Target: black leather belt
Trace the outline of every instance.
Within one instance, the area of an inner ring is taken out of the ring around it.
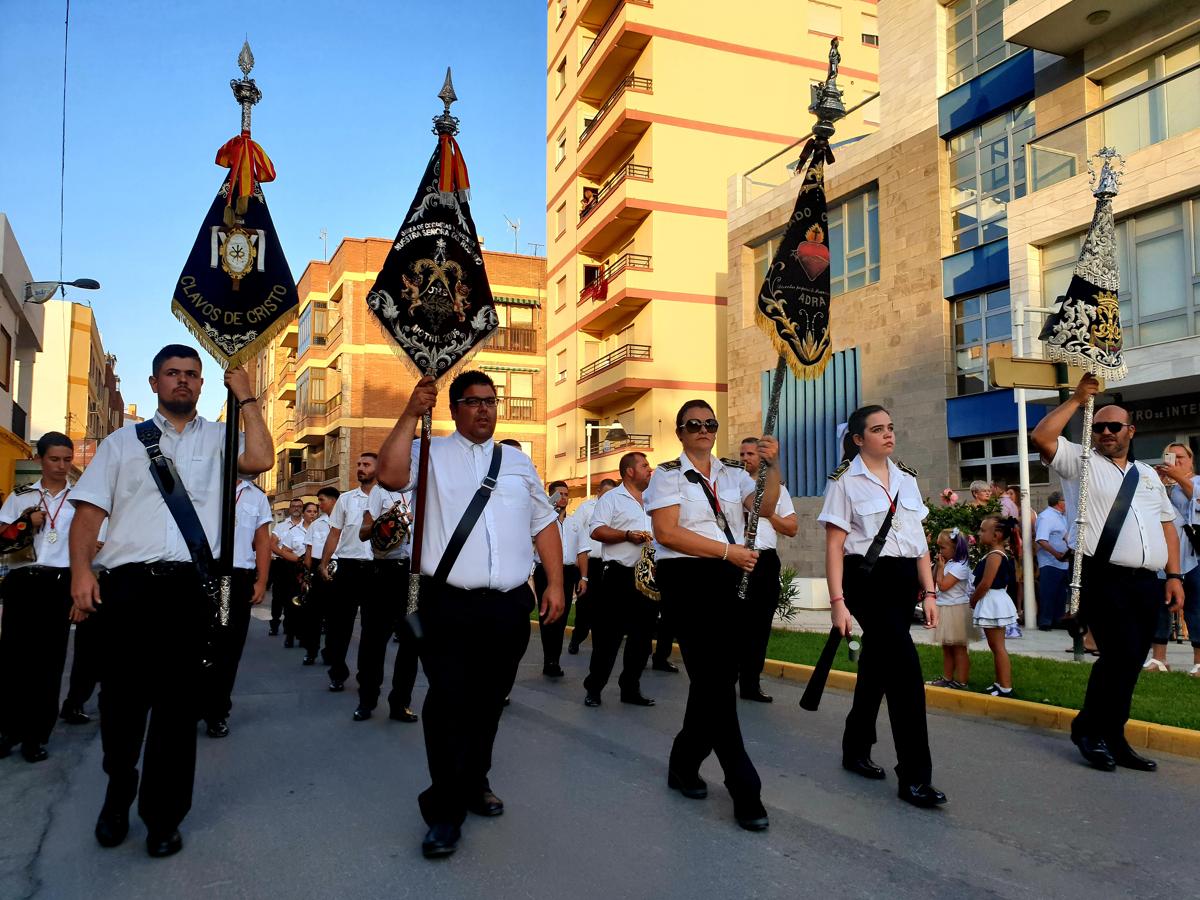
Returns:
[[[161,562],[130,563],[119,566],[111,570],[115,574],[130,574],[147,575],[157,577],[177,577],[183,575],[191,575],[199,578],[199,574],[194,563],[177,561],[159,561]]]

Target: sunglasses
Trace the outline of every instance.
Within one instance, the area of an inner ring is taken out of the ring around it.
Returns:
[[[693,434],[699,433],[703,428],[707,433],[716,434],[719,428],[719,424],[717,420],[711,418],[706,420],[692,419],[686,420],[682,426],[688,433]]]
[[[1092,433],[1098,435],[1106,431],[1111,434],[1117,434],[1124,428],[1129,427],[1127,423],[1113,422],[1097,422],[1092,424]]]

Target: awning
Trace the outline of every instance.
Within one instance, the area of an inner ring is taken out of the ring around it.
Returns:
[[[479,369],[486,371],[508,373],[521,373],[536,374],[542,370],[535,367],[496,365],[482,364]]]
[[[536,308],[541,308],[541,304],[540,300],[529,298],[523,298],[504,296],[494,296],[493,299],[496,304],[512,306],[520,306]]]

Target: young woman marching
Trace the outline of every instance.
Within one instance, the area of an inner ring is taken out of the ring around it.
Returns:
[[[742,546],[746,510],[753,502],[756,484],[739,460],[714,458],[712,451],[719,426],[712,409],[704,399],[686,402],[676,417],[676,434],[684,449],[679,457],[657,467],[643,496],[645,511],[651,515],[657,560],[656,580],[664,608],[673,621],[690,683],[684,721],[670,751],[668,786],[695,800],[707,797],[707,787],[698,770],[709,754],[715,752],[723,770],[738,824],[749,831],[763,831],[770,823],[760,798],[761,782],[743,744],[737,712],[738,642],[730,640],[729,625],[741,575],[754,569],[758,554]],[[769,464],[762,509],[774,509],[778,496],[777,441],[764,437],[759,444],[759,456]]]
[[[973,625],[983,630],[995,660],[996,680],[986,692],[994,696],[1009,696],[1012,692],[1011,665],[1005,642],[1006,629],[1018,620],[1017,610],[1007,588],[1016,582],[1015,565],[1008,551],[1018,525],[1014,518],[990,516],[983,519],[980,527],[979,540],[987,552],[976,566],[974,576],[975,584],[970,601],[973,612]]]
[[[843,768],[870,779],[885,779],[885,771],[869,758],[876,739],[875,725],[882,697],[886,696],[898,761],[899,798],[921,808],[943,804],[947,797],[931,785],[931,763],[926,722],[924,688],[919,658],[908,631],[914,600],[922,600],[926,628],[935,628],[938,621],[937,598],[922,521],[927,514],[913,470],[890,460],[895,448],[894,427],[889,413],[881,406],[865,406],[852,413],[843,443],[843,462],[831,475],[819,521],[826,527],[826,567],[833,625],[849,635],[852,614],[863,629],[863,647],[852,708],[847,718],[843,740]]]

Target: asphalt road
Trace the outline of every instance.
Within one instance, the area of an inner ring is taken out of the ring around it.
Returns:
[[[774,705],[741,704],[747,746],[761,773],[772,827],[762,835],[737,829],[715,759],[703,766],[711,793],[706,801],[688,801],[665,787],[665,757],[684,708],[686,676],[647,672],[642,689],[659,703],[649,710],[621,705],[612,684],[600,709],[584,708],[581,682],[589,652],[563,660],[567,678],[553,683],[540,675],[540,651],[535,633],[499,732],[492,783],[508,810],[496,820],[468,819],[458,854],[445,861],[426,862],[418,848],[424,830],[414,797],[427,783],[421,727],[379,719],[352,723],[355,693],[329,694],[322,669],[300,667],[301,650],[285,651],[255,619],[235,698],[232,737],[217,742],[201,736],[194,808],[183,825],[185,850],[166,861],[147,858],[140,821],[120,849],[102,850],[90,834],[104,794],[97,725],[56,730],[48,762],[30,766],[16,755],[0,765],[0,898],[333,898],[404,897],[502,898],[997,897],[1196,897],[1196,824],[1200,819],[1200,762],[1162,756],[1158,773],[1097,773],[1085,767],[1063,735],[979,719],[930,713],[936,784],[951,798],[939,811],[920,811],[897,801],[885,713],[875,759],[890,769],[888,782],[867,782],[838,767],[840,729],[850,695],[830,690],[818,714],[800,711],[797,685],[770,681]]]

